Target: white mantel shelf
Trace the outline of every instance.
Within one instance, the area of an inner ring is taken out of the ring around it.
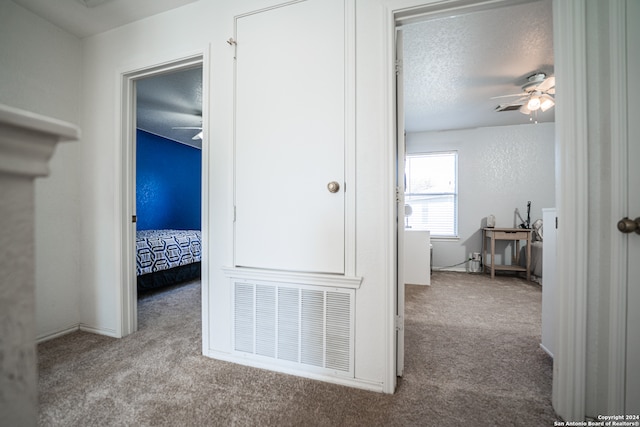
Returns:
[[[80,131],[77,126],[52,118],[0,104],[0,172],[34,177],[49,175],[48,162],[58,142],[76,140],[80,138]]]
[[[35,265],[34,258],[35,178],[49,175],[48,163],[58,142],[79,139],[80,130],[74,125],[33,113],[6,106],[0,104],[0,323],[3,331],[0,343],[0,411],[2,422],[8,425],[37,426],[38,407],[37,400],[37,375],[35,333]]]

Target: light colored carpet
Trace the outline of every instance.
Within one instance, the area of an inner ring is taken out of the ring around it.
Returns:
[[[121,340],[79,332],[40,344],[38,348],[39,364],[40,426],[461,426],[547,426],[557,419],[551,406],[552,361],[539,347],[540,335],[541,287],[514,277],[498,277],[492,281],[486,276],[461,273],[433,272],[431,287],[406,286],[406,370],[395,395],[385,395],[212,360],[201,355],[200,284],[195,282],[143,297],[139,302],[139,331]]]

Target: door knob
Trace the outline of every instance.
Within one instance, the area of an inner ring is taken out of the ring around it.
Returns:
[[[334,181],[330,182],[329,182],[327,186],[329,192],[334,193],[338,192],[340,188],[340,186],[338,182]]]
[[[626,217],[622,219],[617,223],[618,230],[624,233],[630,233],[635,231],[638,234],[640,234],[640,216],[634,220],[630,219]]]

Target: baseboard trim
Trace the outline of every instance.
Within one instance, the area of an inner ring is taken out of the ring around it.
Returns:
[[[433,267],[433,271],[436,272],[456,272],[469,273],[466,268],[467,267],[441,267],[443,268],[437,267]]]
[[[272,371],[320,381],[355,388],[381,393],[384,393],[384,384],[371,381],[353,378],[348,378],[325,375],[305,371],[276,365],[277,364],[262,363],[258,361],[237,357],[232,354],[220,352],[213,350],[209,350],[204,353],[205,356],[214,359],[250,367]]]
[[[74,325],[61,330],[45,334],[37,337],[36,342],[38,344],[60,337],[80,330],[80,324]]]
[[[116,333],[118,332],[114,329],[109,329],[92,327],[92,326],[85,325],[81,323],[79,326],[79,330],[86,332],[107,336],[115,338],[122,338]]]
[[[554,357],[552,352],[550,351],[541,343],[540,346],[540,348],[544,351],[553,359],[553,357]]]
[[[112,329],[97,328],[86,325],[79,323],[80,324],[75,324],[60,330],[43,334],[36,338],[36,345],[74,332],[81,331],[101,335],[108,336],[116,338],[122,338],[117,335],[116,331]]]

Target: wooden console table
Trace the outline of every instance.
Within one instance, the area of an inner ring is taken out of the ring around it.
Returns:
[[[483,270],[485,273],[489,269],[492,280],[495,276],[495,270],[502,270],[520,272],[526,272],[526,276],[529,281],[531,273],[530,269],[531,255],[531,247],[532,229],[510,228],[483,228]],[[515,263],[511,265],[495,265],[495,240],[509,240],[515,242]],[[526,240],[526,267],[521,267],[519,263],[520,241]],[[487,264],[487,239],[490,239],[490,248],[491,262]]]

